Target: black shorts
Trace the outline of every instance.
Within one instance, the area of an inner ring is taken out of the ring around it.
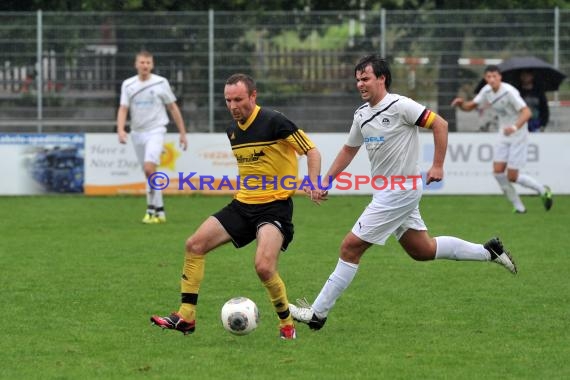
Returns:
[[[248,204],[240,202],[234,199],[231,203],[213,215],[214,217],[218,219],[230,236],[235,247],[239,248],[244,246],[256,239],[257,231],[261,226],[268,223],[273,225],[279,229],[283,236],[283,241],[281,249],[284,252],[293,238],[294,228],[292,223],[293,207],[293,203],[291,198],[284,200],[279,200],[268,203],[260,204]]]

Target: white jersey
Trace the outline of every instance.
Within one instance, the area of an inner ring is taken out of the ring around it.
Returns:
[[[518,131],[508,136],[504,136],[503,128],[514,125],[518,118],[521,109],[527,106],[517,89],[508,83],[502,82],[497,92],[494,92],[490,85],[485,85],[475,97],[473,101],[479,105],[489,104],[496,113],[498,120],[499,134],[501,139],[510,140],[520,139],[529,134],[526,122]]]
[[[125,80],[122,84],[121,92],[120,105],[129,107],[131,123],[131,130],[135,132],[146,132],[165,127],[169,121],[165,106],[176,101],[176,98],[172,91],[169,83],[167,79],[159,75],[151,74],[148,80],[141,81],[137,75]]]
[[[371,177],[378,176],[413,176],[421,174],[418,163],[419,149],[419,131],[418,126],[422,126],[430,111],[424,106],[409,98],[395,94],[388,93],[379,104],[371,106],[367,103],[356,110],[352,126],[347,140],[346,145],[354,147],[365,145],[371,165]]]

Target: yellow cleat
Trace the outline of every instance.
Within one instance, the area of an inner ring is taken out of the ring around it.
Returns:
[[[153,218],[155,224],[161,224],[166,223],[166,216],[164,215],[155,215]]]
[[[147,224],[153,224],[158,223],[154,220],[158,218],[157,217],[149,213],[147,213],[142,220],[142,223]]]

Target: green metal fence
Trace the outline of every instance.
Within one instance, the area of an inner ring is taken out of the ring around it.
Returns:
[[[450,100],[458,94],[471,96],[486,64],[517,56],[533,55],[553,64],[565,73],[570,73],[570,10],[546,9],[542,10],[445,11],[263,12],[200,12],[58,13],[54,12],[0,13],[0,131],[113,131],[121,81],[135,74],[133,64],[135,52],[144,48],[155,54],[156,73],[168,77],[178,98],[190,131],[223,131],[228,120],[222,93],[225,79],[234,72],[248,72],[258,80],[260,104],[280,109],[308,131],[329,132],[345,131],[350,124],[353,110],[362,102],[354,88],[353,67],[360,56],[373,52],[381,54],[390,60],[394,77],[392,91],[415,98],[441,113],[459,130],[478,130],[480,122],[477,118],[459,113],[449,107]],[[558,92],[549,93],[553,114],[550,130],[570,130],[570,84],[566,80]]]

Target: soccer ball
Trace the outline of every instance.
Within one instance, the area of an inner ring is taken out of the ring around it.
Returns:
[[[238,335],[247,335],[257,328],[259,321],[259,313],[256,304],[248,298],[244,297],[237,297],[229,300],[224,304],[221,310],[221,321],[224,329],[233,334]]]

